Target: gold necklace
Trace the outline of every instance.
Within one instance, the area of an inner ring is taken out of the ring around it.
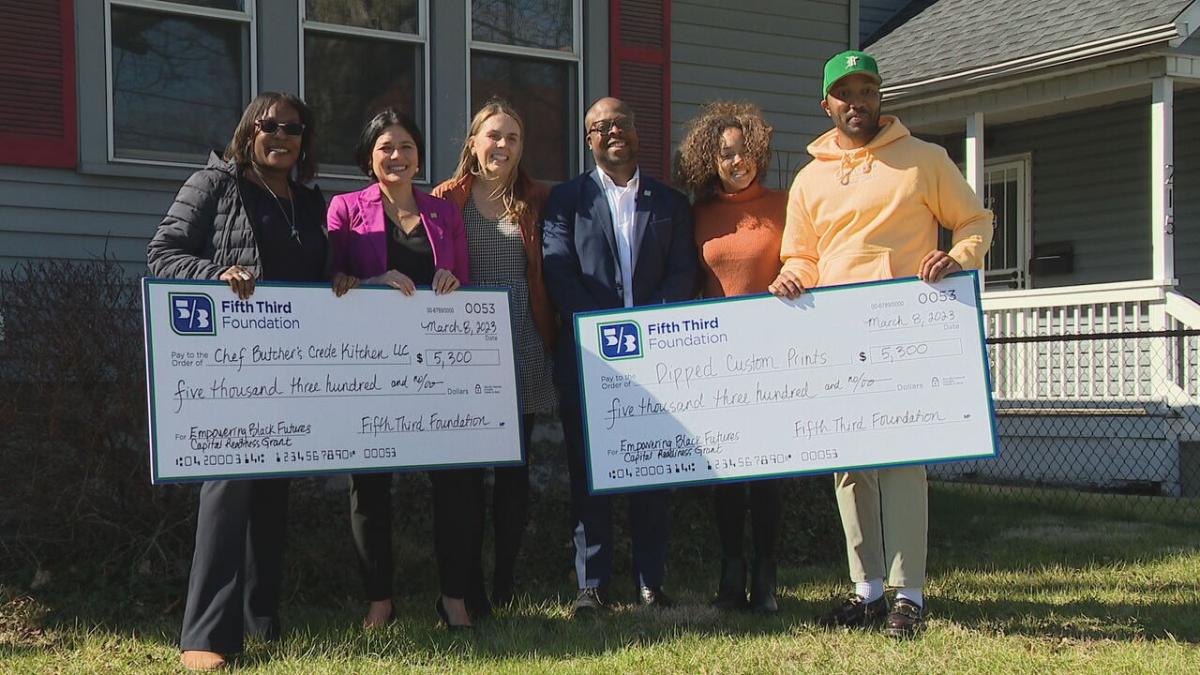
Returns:
[[[399,204],[394,201],[385,193],[386,201],[392,207],[394,214],[396,224],[399,230],[404,230],[403,224],[406,218],[416,218],[419,220],[420,215],[419,211],[413,212],[404,211]]]

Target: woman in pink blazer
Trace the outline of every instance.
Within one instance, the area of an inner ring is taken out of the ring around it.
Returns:
[[[364,128],[357,153],[360,169],[377,181],[360,191],[335,196],[331,201],[328,213],[329,240],[333,249],[334,289],[339,296],[360,283],[391,285],[410,296],[416,285],[428,285],[441,294],[469,282],[467,243],[463,222],[458,208],[452,202],[431,196],[413,186],[412,181],[418,171],[424,152],[423,138],[414,121],[403,113],[389,108],[375,116]],[[421,256],[429,248],[433,257]],[[389,256],[394,253],[400,257],[393,261]]]
[[[362,283],[389,285],[409,297],[417,286],[428,286],[438,293],[448,293],[469,281],[467,242],[459,209],[451,202],[430,196],[411,184],[423,160],[424,146],[421,132],[410,116],[390,108],[371,118],[362,132],[356,156],[362,171],[375,182],[363,190],[333,197],[328,212],[328,229],[333,261],[333,290],[339,297]],[[469,627],[470,619],[464,600],[472,583],[469,560],[483,531],[479,508],[462,500],[462,495],[475,495],[483,475],[478,469],[431,471],[434,496],[435,544],[441,591],[435,608],[447,627]],[[391,473],[351,475],[351,519],[352,531],[369,606],[364,626],[370,629],[385,624],[393,617],[392,593],[393,589]]]

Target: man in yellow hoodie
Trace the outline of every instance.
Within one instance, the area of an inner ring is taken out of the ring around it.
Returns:
[[[941,147],[913,138],[897,117],[881,115],[880,77],[875,58],[861,51],[845,51],[825,63],[822,107],[835,126],[807,147],[814,159],[797,174],[790,191],[781,252],[783,268],[769,290],[779,296],[794,298],[807,288],[914,276],[933,283],[958,270],[980,268],[991,241],[993,219]],[[846,540],[851,580],[856,592],[842,605],[817,620],[826,626],[869,626],[884,623],[887,634],[897,638],[911,637],[923,627],[925,566],[927,547],[927,482],[924,466],[835,473],[835,489]],[[953,232],[953,244],[948,253],[938,250],[938,225]],[[884,578],[898,592],[890,614],[884,592]]]

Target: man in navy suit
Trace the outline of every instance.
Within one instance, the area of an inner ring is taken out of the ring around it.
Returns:
[[[676,302],[694,298],[698,263],[689,204],[685,196],[637,170],[638,139],[632,112],[617,98],[602,98],[592,105],[585,117],[586,141],[598,167],[553,188],[543,210],[544,277],[550,297],[562,318],[555,354],[555,375],[567,448],[579,594],[572,608],[575,617],[607,610],[606,591],[612,571],[612,497],[588,494],[573,317],[576,312]],[[662,589],[668,538],[668,507],[666,490],[632,494],[630,506],[634,573],[640,604],[668,607],[672,603]]]

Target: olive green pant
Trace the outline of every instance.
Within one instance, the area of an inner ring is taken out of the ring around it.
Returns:
[[[861,582],[882,578],[890,587],[923,587],[925,578],[928,515],[926,470],[924,466],[906,466],[877,470],[835,473],[835,491],[845,536],[851,582]]]

